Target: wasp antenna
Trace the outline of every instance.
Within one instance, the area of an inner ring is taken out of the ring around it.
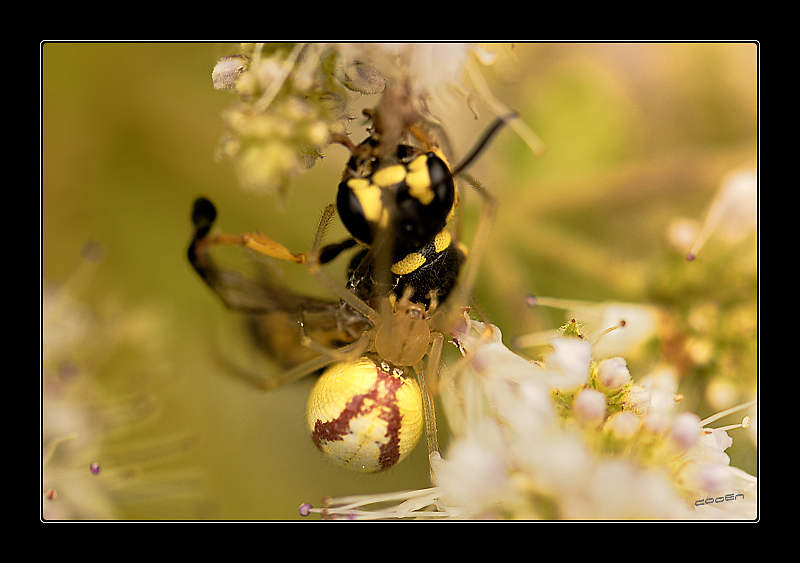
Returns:
[[[476,159],[489,143],[494,135],[505,125],[510,121],[520,116],[515,110],[505,116],[497,118],[484,133],[468,154],[452,171],[452,175],[456,176],[462,172]]]
[[[312,244],[312,249],[310,253],[315,255],[317,260],[319,261],[319,256],[323,248],[322,243],[325,233],[328,229],[331,221],[336,211],[335,205],[330,204],[323,210]]]

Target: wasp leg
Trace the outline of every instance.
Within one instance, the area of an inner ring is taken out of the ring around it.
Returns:
[[[335,212],[335,205],[327,205],[319,224],[311,249],[308,253],[293,253],[283,246],[263,235],[255,234],[232,235],[228,234],[208,235],[216,218],[216,209],[210,201],[204,198],[198,198],[193,205],[192,219],[195,229],[195,233],[188,251],[188,259],[203,278],[209,269],[208,248],[217,245],[236,245],[245,247],[270,257],[305,265],[310,273],[333,294],[370,320],[375,325],[380,324],[380,315],[362,300],[327,275],[320,267],[323,262],[321,255],[326,251],[325,259],[331,259],[330,247],[322,247],[322,239],[325,231]],[[346,241],[339,244],[340,248],[333,256],[351,244]]]
[[[336,210],[334,205],[328,205],[324,211],[315,235],[311,250],[306,254],[305,265],[310,273],[318,279],[320,283],[334,295],[343,301],[352,308],[366,317],[376,326],[380,325],[380,314],[353,293],[330,277],[321,268],[322,237]]]
[[[302,264],[306,261],[306,253],[293,253],[284,246],[269,238],[258,233],[246,233],[238,237],[229,237],[233,240],[229,243],[224,239],[220,240],[220,244],[240,244],[255,251],[270,257]]]
[[[203,244],[210,246],[219,245],[236,245],[248,248],[266,256],[299,264],[305,263],[307,257],[305,253],[294,253],[279,243],[259,233],[244,233],[241,235],[219,234],[206,237]]]
[[[216,209],[212,202],[205,198],[200,197],[194,203],[191,216],[195,231],[188,253],[189,260],[194,264],[203,259],[209,247],[219,245],[234,245],[243,246],[270,257],[302,264],[306,259],[305,253],[294,253],[275,241],[259,233],[245,233],[241,235],[221,234],[209,235],[211,229],[216,218]]]
[[[328,244],[320,249],[319,257],[319,261],[321,264],[325,264],[335,259],[342,252],[357,245],[356,239],[349,238],[342,241],[343,242]]]

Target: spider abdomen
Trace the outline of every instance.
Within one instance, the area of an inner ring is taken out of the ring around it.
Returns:
[[[420,389],[415,379],[404,375],[403,370],[368,356],[353,362],[338,363],[330,367],[320,376],[309,397],[307,412],[307,419],[314,443],[335,462],[348,468],[369,472],[384,470],[404,459],[414,448],[422,433],[424,416]]]

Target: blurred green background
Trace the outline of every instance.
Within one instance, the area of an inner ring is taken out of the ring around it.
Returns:
[[[332,147],[318,165],[292,185],[286,205],[238,189],[232,164],[213,159],[223,128],[221,113],[233,100],[231,94],[212,90],[211,71],[220,57],[236,52],[236,46],[204,43],[45,43],[42,47],[42,282],[59,283],[68,278],[86,240],[102,241],[106,255],[78,296],[105,318],[125,312],[146,317],[155,325],[156,352],[126,351],[126,362],[107,362],[93,375],[109,397],[144,386],[160,406],[123,436],[110,436],[99,453],[106,467],[135,467],[135,476],[114,492],[121,518],[299,519],[298,505],[325,497],[427,487],[425,447],[397,467],[380,475],[351,474],[320,459],[305,430],[304,408],[311,381],[304,381],[270,393],[260,393],[226,374],[213,362],[209,349],[233,321],[188,266],[184,251],[190,236],[189,209],[196,195],[208,196],[219,206],[219,225],[227,232],[262,230],[295,250],[307,249],[321,209],[331,201],[347,154],[342,147]],[[527,293],[582,299],[642,302],[649,299],[648,276],[663,265],[665,228],[674,217],[702,220],[723,176],[737,167],[756,164],[758,51],[753,43],[697,44],[514,44],[484,74],[495,96],[517,111],[548,146],[545,156],[535,158],[515,134],[505,130],[471,171],[496,193],[501,205],[477,286],[477,300],[508,338],[556,326],[564,319],[554,312],[525,308]],[[459,123],[452,135],[463,153],[492,117],[483,111],[481,120]],[[190,488],[148,488],[147,483],[191,474]],[[125,455],[129,444],[163,443],[159,454]],[[737,465],[756,474],[753,449]],[[356,123],[350,127],[356,140],[365,134]],[[189,436],[176,447],[169,436]],[[473,219],[478,206],[466,207]]]

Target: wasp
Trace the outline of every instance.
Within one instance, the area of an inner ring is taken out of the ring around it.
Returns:
[[[314,355],[280,373],[254,381],[262,388],[271,389],[324,369],[310,395],[306,412],[313,443],[333,460],[348,468],[369,472],[388,469],[409,455],[425,431],[429,453],[439,450],[432,396],[436,390],[444,340],[457,316],[455,293],[468,296],[477,265],[475,247],[468,257],[465,246],[456,242],[447,227],[459,202],[454,180],[474,160],[510,116],[496,120],[461,163],[452,169],[438,147],[414,124],[407,128],[422,146],[397,141],[380,123],[386,123],[387,106],[366,113],[374,126],[368,137],[356,146],[346,138],[333,139],[347,147],[351,154],[339,184],[335,202],[324,210],[309,251],[296,253],[262,234],[215,234],[216,207],[204,197],[196,200],[191,214],[194,231],[187,255],[193,268],[229,309],[268,316],[294,326],[295,340]],[[331,300],[304,296],[273,281],[255,279],[217,265],[209,251],[217,245],[238,245],[272,258],[301,264],[331,293]],[[474,240],[480,243],[494,214],[495,201],[490,192],[476,181],[468,179],[483,199],[483,209]],[[347,283],[339,283],[322,267],[353,247],[359,248],[349,262]],[[323,234],[337,212],[350,237],[338,243],[323,245]]]

